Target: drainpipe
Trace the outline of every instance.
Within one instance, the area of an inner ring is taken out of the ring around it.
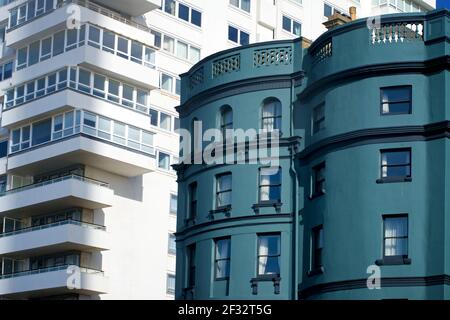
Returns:
[[[291,187],[292,193],[291,197],[292,201],[293,219],[293,239],[292,244],[293,264],[292,291],[292,299],[297,301],[298,279],[298,225],[297,192],[297,173],[295,169],[294,156],[295,158],[295,150],[294,146],[291,146],[289,151],[290,153],[290,165]],[[294,137],[294,107],[295,95],[294,97],[295,80],[291,78],[291,84],[290,123],[290,137]]]

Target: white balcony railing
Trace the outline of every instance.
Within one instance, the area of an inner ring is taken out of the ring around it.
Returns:
[[[98,13],[133,27],[148,32],[152,30],[144,25],[131,20],[128,17],[87,0],[48,0],[40,1],[30,0],[20,5],[15,7],[10,10],[10,23],[7,32],[20,27],[35,19],[43,16],[51,12],[56,9],[64,7],[72,4],[87,8]],[[0,0],[3,1],[9,2],[6,0]],[[11,2],[16,0],[12,0]]]
[[[121,14],[98,5],[87,0],[64,0],[57,3],[57,8],[72,4],[78,5],[89,9],[96,12],[123,23],[136,28],[147,32],[151,32],[151,29],[146,26],[136,22]]]
[[[2,233],[0,234],[0,238],[3,238],[16,235],[47,229],[65,225],[74,225],[91,229],[96,230],[106,231],[106,227],[104,226],[88,223],[70,219],[65,220],[53,223],[36,226],[29,227],[16,230],[9,232]]]
[[[13,189],[7,191],[2,193],[0,193],[0,197],[18,193],[28,190],[30,190],[49,185],[53,184],[72,179],[95,185],[110,189],[110,184],[89,178],[72,174],[73,175],[69,175],[33,184]]]
[[[22,271],[9,274],[6,274],[0,275],[0,280],[20,277],[33,275],[58,271],[65,270],[72,266],[70,265],[59,265],[61,266],[57,266],[31,270]],[[74,266],[74,267],[79,268],[81,273],[92,274],[97,274],[103,276],[104,272],[103,271],[90,268],[82,267],[78,266]]]

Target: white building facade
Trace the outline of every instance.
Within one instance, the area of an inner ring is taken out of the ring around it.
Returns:
[[[174,131],[179,127],[175,108],[179,103],[179,75],[201,59],[217,51],[251,43],[303,36],[313,40],[326,30],[322,24],[335,12],[347,13],[349,7],[355,6],[359,17],[402,11],[412,12],[430,10],[435,6],[435,1],[383,0],[199,0],[181,1],[169,0],[97,1],[75,0],[0,0],[0,89],[2,93],[0,142],[0,297],[6,299],[171,299],[175,290],[175,242],[173,234],[176,230],[177,192],[176,174],[170,167],[177,161],[179,136]]]

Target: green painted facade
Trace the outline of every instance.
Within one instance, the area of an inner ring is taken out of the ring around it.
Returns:
[[[203,122],[203,130],[220,127],[221,108],[227,104],[233,111],[233,128],[261,129],[262,105],[267,98],[278,98],[282,107],[282,135],[279,146],[281,175],[281,202],[259,207],[259,170],[264,165],[250,164],[219,165],[183,164],[177,166],[179,182],[178,209],[176,298],[181,299],[450,299],[450,220],[450,152],[450,11],[438,10],[429,13],[403,14],[383,16],[377,30],[369,30],[365,20],[357,20],[327,32],[307,48],[303,39],[256,44],[225,51],[206,58],[182,76],[181,127],[190,130],[193,119]],[[401,259],[384,259],[384,239],[383,216],[408,215],[407,254]],[[258,276],[258,235],[280,234],[279,275]],[[406,179],[383,180],[381,153],[385,150],[406,150],[410,150],[410,176]],[[411,86],[410,114],[382,115],[381,91],[398,86]],[[232,209],[214,213],[217,186],[215,177],[225,173],[232,173]],[[215,279],[216,255],[215,241],[225,237],[231,238],[229,279]],[[312,230],[323,225],[322,268],[313,268]],[[314,167],[324,163],[324,194],[315,197],[312,191]],[[368,267],[377,265],[381,274],[381,289],[369,290],[367,286]],[[197,184],[197,217],[189,219],[189,185]],[[323,129],[314,134],[314,109],[324,105]],[[196,245],[194,261],[190,264],[188,246]],[[195,281],[189,282],[189,273],[195,274]]]

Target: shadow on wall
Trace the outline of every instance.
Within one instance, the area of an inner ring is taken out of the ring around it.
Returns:
[[[107,181],[110,185],[113,190],[115,195],[132,200],[143,202],[143,177],[142,175],[130,178],[112,174],[92,167],[88,167],[90,168],[86,168],[86,175],[94,179],[101,181]]]

